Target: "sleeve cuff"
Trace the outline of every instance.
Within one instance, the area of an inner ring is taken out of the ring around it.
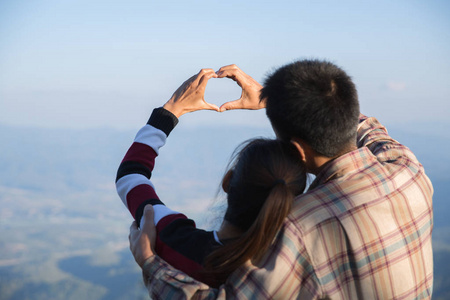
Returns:
[[[178,118],[173,114],[169,111],[165,109],[162,107],[153,110],[152,114],[149,119],[147,123],[149,125],[161,130],[168,136],[178,123]]]
[[[359,123],[360,123],[364,121],[368,118],[367,116],[361,113],[360,112],[359,119]]]

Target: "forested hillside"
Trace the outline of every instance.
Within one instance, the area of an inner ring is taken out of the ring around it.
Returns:
[[[23,128],[0,126],[2,145],[0,152],[0,299],[147,299],[147,294],[141,283],[141,275],[128,250],[128,229],[132,219],[115,193],[114,180],[117,167],[135,135],[135,131],[122,131],[103,129],[76,131]],[[220,180],[233,149],[243,140],[256,136],[273,136],[269,128],[184,128],[180,125],[170,136],[157,161],[152,179],[161,198],[171,207],[186,213],[197,221],[201,226],[212,227],[217,224],[223,202],[216,195]],[[425,166],[434,184],[435,190],[434,204],[435,214],[434,246],[435,256],[435,286],[434,299],[450,299],[450,217],[450,205],[446,198],[450,193],[450,179],[445,169],[450,165],[449,153],[443,153],[442,149],[449,149],[449,140],[392,129],[390,133],[398,140],[410,146]]]

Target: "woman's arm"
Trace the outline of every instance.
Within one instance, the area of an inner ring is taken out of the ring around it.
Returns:
[[[170,112],[162,108],[157,108],[153,112],[146,125],[140,129],[135,138],[133,143],[127,152],[118,169],[116,180],[116,189],[122,201],[139,225],[142,215],[144,206],[147,204],[153,205],[155,209],[155,225],[165,216],[178,213],[167,208],[159,198],[153,185],[150,180],[155,163],[155,159],[159,153],[159,149],[164,145],[168,136],[178,122],[178,119]]]
[[[183,84],[163,107],[155,109],[146,125],[139,131],[133,143],[126,154],[118,170],[116,182],[117,192],[125,205],[136,220],[136,227],[140,222],[144,211],[144,207],[149,204],[153,207],[154,215],[153,222],[156,227],[156,239],[154,245],[156,253],[169,263],[199,280],[206,282],[209,278],[205,278],[202,265],[204,257],[211,252],[212,247],[218,246],[213,233],[196,228],[195,222],[182,214],[167,208],[159,198],[150,180],[155,163],[155,159],[170,133],[178,122],[178,118],[185,113],[197,110],[206,109],[218,110],[217,106],[205,102],[203,96],[207,80],[216,76],[213,70],[202,70]]]
[[[157,231],[157,236],[155,245],[156,253],[167,262],[203,282],[208,282],[203,273],[202,264],[205,256],[212,251],[212,247],[219,245],[215,242],[213,233],[196,228],[195,221],[188,219],[185,215],[172,210],[164,205],[158,196],[153,185],[150,180],[155,163],[155,159],[178,120],[173,114],[163,108],[157,108],[153,112],[147,124],[138,133],[133,143],[127,152],[118,170],[116,185],[118,193],[123,202],[140,226],[145,205],[149,204],[153,206],[154,216],[153,221]]]
[[[155,211],[155,225],[164,217],[176,213],[164,206],[157,195],[154,187],[150,180],[155,163],[155,159],[159,152],[159,150],[165,143],[168,136],[178,122],[178,118],[185,113],[199,110],[208,109],[218,111],[218,107],[212,104],[207,103],[204,99],[204,93],[207,82],[211,77],[218,77],[212,69],[202,69],[198,74],[193,76],[182,84],[162,108],[155,109],[147,123],[137,134],[133,144],[129,149],[121,163],[118,170],[116,180],[116,189],[121,199],[139,225],[145,204],[153,204]]]

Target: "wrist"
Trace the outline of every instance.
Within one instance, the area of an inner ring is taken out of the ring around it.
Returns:
[[[143,257],[138,263],[138,264],[142,269],[146,263],[150,260],[154,258],[156,254],[155,255],[154,251],[149,251],[151,252],[146,253],[145,258]]]
[[[178,118],[183,114],[182,110],[180,109],[173,103],[169,100],[166,104],[163,105],[163,108],[172,113],[172,114]]]

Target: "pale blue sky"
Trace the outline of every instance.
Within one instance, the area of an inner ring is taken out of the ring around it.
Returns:
[[[235,63],[260,82],[271,69],[299,58],[321,58],[331,60],[345,69],[354,79],[358,88],[363,113],[376,116],[387,123],[446,122],[450,109],[450,2],[446,1],[217,1],[160,1],[16,0],[0,0],[0,123],[7,124],[43,127],[86,128],[98,127],[137,128],[145,121],[151,109],[164,103],[182,82],[203,67],[218,68],[223,65]],[[263,112],[229,112],[219,115],[210,111],[184,117],[189,125],[215,121],[219,124],[240,123],[269,126]],[[207,100],[217,104],[239,96],[240,90],[231,81],[214,79],[207,88]]]

